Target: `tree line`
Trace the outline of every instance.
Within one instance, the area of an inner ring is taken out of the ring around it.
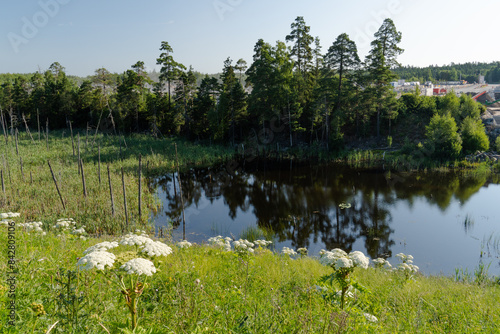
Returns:
[[[397,58],[403,51],[399,46],[402,36],[391,19],[386,19],[374,36],[369,53],[363,61],[359,57],[355,42],[345,33],[340,34],[324,54],[318,37],[313,37],[303,17],[298,16],[291,25],[291,30],[284,41],[278,41],[273,45],[260,39],[256,42],[252,61],[249,66],[243,58],[235,62],[228,57],[223,64],[222,72],[219,77],[207,75],[200,80],[192,67],[188,68],[174,59],[172,47],[165,41],[161,42],[157,64],[161,66],[158,82],[151,80],[141,60],[120,75],[112,74],[104,68],[97,69],[91,77],[78,84],[66,75],[63,67],[57,62],[52,64],[46,72],[29,75],[6,76],[0,87],[0,109],[3,126],[13,129],[22,125],[24,119],[31,128],[45,124],[54,129],[71,126],[82,128],[88,127],[117,132],[146,132],[158,135],[181,135],[194,140],[237,144],[257,137],[266,144],[266,138],[272,135],[285,145],[292,147],[300,143],[317,143],[329,149],[340,149],[347,138],[377,137],[391,136],[393,124],[413,112],[431,116],[437,114],[442,103],[435,98],[425,98],[414,95],[398,99],[390,83],[398,78],[395,69],[400,68]]]

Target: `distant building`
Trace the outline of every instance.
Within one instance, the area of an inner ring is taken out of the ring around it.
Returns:
[[[478,83],[481,84],[485,84],[485,77],[483,75],[479,75],[478,79]]]

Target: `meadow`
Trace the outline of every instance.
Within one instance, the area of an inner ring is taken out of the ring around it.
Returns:
[[[362,267],[341,267],[324,263],[317,254],[308,254],[306,250],[275,249],[272,245],[257,245],[258,234],[239,236],[250,240],[221,239],[201,244],[175,243],[167,236],[160,239],[155,237],[149,214],[159,208],[152,189],[146,187],[148,178],[175,171],[177,162],[181,168],[213,164],[231,157],[233,152],[221,147],[205,147],[167,138],[155,139],[142,135],[125,136],[90,135],[80,132],[80,158],[82,162],[86,191],[84,196],[82,173],[78,166],[78,135],[65,132],[51,132],[47,137],[24,133],[1,139],[0,150],[3,185],[0,197],[3,222],[0,226],[0,270],[2,277],[0,284],[0,333],[416,333],[498,333],[500,322],[500,286],[496,278],[489,277],[484,267],[471,272],[457,271],[455,277],[425,276],[417,271],[408,271],[404,264],[392,264],[394,269],[378,268],[374,260]],[[141,157],[141,212],[139,216],[139,153]],[[137,257],[144,258],[151,267],[132,266]],[[106,249],[107,256],[93,259],[91,255]],[[114,199],[114,211],[111,205],[109,178]],[[125,214],[123,186],[127,205],[127,218]],[[129,231],[136,231],[134,235],[122,236]],[[98,244],[97,250],[88,249]],[[60,198],[54,180],[58,183]]]
[[[190,245],[175,245],[163,238],[173,251],[169,254],[156,257],[154,261],[157,271],[151,277],[140,275],[140,298],[137,304],[137,327],[132,331],[130,314],[124,294],[111,273],[114,269],[77,270],[77,263],[84,255],[84,250],[99,242],[118,240],[114,237],[82,239],[70,233],[46,233],[43,237],[38,231],[27,232],[17,224],[16,241],[16,263],[18,271],[15,292],[16,317],[14,326],[9,326],[6,320],[9,314],[7,307],[1,307],[1,333],[454,333],[498,333],[500,321],[500,288],[495,281],[479,273],[473,274],[460,273],[455,277],[427,277],[417,273],[408,276],[406,271],[374,268],[373,263],[367,268],[355,268],[350,277],[350,284],[356,282],[357,290],[349,287],[344,308],[340,303],[341,285],[321,278],[333,273],[332,267],[321,264],[314,253],[309,256],[283,254],[281,250],[255,245],[253,254],[244,254],[237,249],[234,242],[231,252],[217,244]],[[0,285],[2,304],[8,306],[10,288],[4,277]],[[117,263],[121,253],[130,256],[130,246],[121,244],[112,250],[117,256]],[[7,229],[1,225],[0,244],[5,250],[7,243]],[[121,279],[128,287],[135,276],[122,273]],[[8,273],[7,260],[1,259],[0,268],[2,273]]]

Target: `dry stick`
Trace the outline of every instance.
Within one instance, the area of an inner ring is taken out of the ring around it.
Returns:
[[[101,185],[101,170],[100,166],[101,162],[100,149],[100,145],[99,143],[98,150],[98,173],[99,185]]]
[[[80,150],[80,137],[78,132],[77,137],[78,153],[78,173],[80,176],[80,170],[81,168],[80,163],[81,159]]]
[[[185,227],[185,219],[184,204],[182,190],[181,184],[179,167],[177,149],[177,145],[175,142],[176,161],[177,169],[177,173],[179,189],[180,196],[182,209],[183,229],[183,240],[187,239],[186,238]]]
[[[18,142],[18,131],[16,127],[15,134],[15,139],[16,149],[16,153],[19,157]]]
[[[19,156],[20,160],[20,167],[22,178],[23,182],[24,181],[24,177],[23,166],[23,161],[21,156]]]
[[[38,132],[38,137],[40,143],[41,140],[40,127],[39,112],[38,107],[37,110],[37,116]]]
[[[87,121],[86,136],[86,153],[88,149],[88,138],[89,126]]]
[[[48,126],[49,122],[47,117],[46,124],[46,142],[47,150],[49,150],[49,143],[48,139],[49,135],[49,130]]]
[[[141,202],[142,186],[141,181],[142,167],[141,158],[141,154],[139,154],[139,173],[138,178],[139,176],[138,187],[138,192],[139,190],[138,199],[138,207],[139,221],[141,218]]]
[[[34,140],[32,135],[27,124],[27,123],[24,113],[22,115],[23,120],[25,125],[26,131],[29,135],[33,144],[34,144]]]
[[[71,121],[69,121],[70,130],[71,134],[72,146],[73,153],[73,157],[75,157],[75,150],[74,139],[72,127]]]
[[[8,141],[8,136],[6,131],[4,118],[3,113],[3,111],[0,107],[0,119],[2,126],[2,128],[4,135],[6,143],[7,145]]]
[[[32,170],[31,172],[30,170],[30,184],[34,183],[33,182]]]
[[[111,180],[110,175],[109,163],[107,166],[108,179],[110,192],[111,206],[112,213],[112,217],[114,217],[115,213],[114,204],[112,188]]]
[[[87,197],[87,193],[85,179],[83,164],[83,161],[80,160],[80,165],[82,178],[83,194],[85,198]]]
[[[103,111],[101,111],[98,122],[96,128],[96,129],[93,140],[91,149],[93,149],[93,147],[95,143],[96,137],[98,133],[98,130],[100,126],[101,116],[102,118]]]
[[[5,158],[6,167],[8,174],[9,178],[9,182],[12,186],[12,180],[11,176],[9,163],[7,157],[6,159],[6,155]]]
[[[58,186],[57,181],[54,174],[51,166],[49,160],[48,163],[53,179],[54,182],[58,193],[62,204],[63,205],[63,209],[66,210],[65,206],[64,201],[61,194]]]
[[[129,225],[127,207],[126,196],[126,192],[124,180],[124,172],[123,167],[121,168],[122,180],[123,195],[124,201],[124,207],[126,222],[126,226],[127,230],[129,229]]]
[[[1,178],[2,190],[5,197],[5,187],[3,173],[3,169],[0,170],[0,176]]]

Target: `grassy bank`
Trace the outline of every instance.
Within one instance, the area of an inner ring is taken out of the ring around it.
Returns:
[[[147,188],[147,180],[157,175],[174,171],[176,163],[175,143],[178,147],[178,161],[181,169],[203,165],[208,165],[231,157],[229,150],[218,146],[207,147],[173,139],[157,139],[144,135],[116,136],[99,134],[95,137],[90,133],[74,131],[72,140],[70,131],[51,131],[47,139],[44,134],[33,133],[33,141],[27,132],[20,132],[16,140],[16,136],[0,137],[0,168],[2,172],[4,190],[0,188],[0,204],[4,212],[9,211],[21,212],[27,220],[55,220],[62,217],[72,217],[78,221],[91,233],[115,233],[127,229],[132,230],[137,227],[148,228],[149,210],[155,210],[158,204],[151,189]],[[139,216],[139,154],[142,162],[141,216]],[[78,155],[82,161],[86,195],[84,195],[83,179],[78,163]],[[48,162],[50,162],[62,199],[60,199]],[[111,180],[114,209],[112,207],[109,180]],[[127,211],[126,218],[123,189],[125,188]],[[126,226],[127,216],[129,227]],[[108,166],[110,171],[108,180]]]
[[[137,333],[497,333],[500,322],[500,287],[488,279],[458,282],[448,277],[425,277],[418,274],[407,280],[401,272],[372,268],[364,269],[356,268],[354,274],[355,280],[366,288],[365,292],[355,291],[343,310],[333,292],[341,288],[335,284],[327,290],[320,288],[320,277],[332,273],[332,268],[322,265],[314,258],[278,254],[281,250],[271,251],[258,248],[253,255],[243,256],[234,251],[225,251],[218,247],[198,244],[183,250],[165,240],[172,248],[174,253],[155,259],[158,270],[147,282],[137,307],[138,321]],[[68,271],[75,271],[77,261],[89,246],[108,239],[82,239],[66,233],[57,236],[50,232],[43,236],[38,233],[27,233],[17,224],[15,235],[18,274],[16,281],[16,323],[14,327],[6,326],[7,310],[2,306],[0,313],[0,333],[131,333],[125,329],[130,326],[129,313],[123,295],[113,283],[113,277],[100,274],[95,270],[77,272],[72,278]],[[7,227],[0,226],[0,246],[2,250],[0,272],[5,273],[9,271],[5,257],[7,242]],[[3,274],[0,292],[2,304],[8,301],[9,284]],[[365,312],[378,318],[369,320]],[[114,252],[119,253],[124,246],[119,246]]]

